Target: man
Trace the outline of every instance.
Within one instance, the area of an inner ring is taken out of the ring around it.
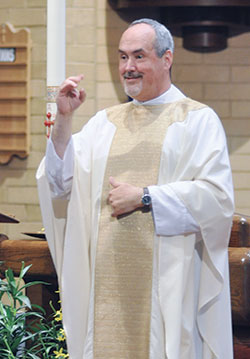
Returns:
[[[62,84],[57,99],[58,112],[52,136],[48,143],[46,158],[41,164],[37,174],[42,212],[48,240],[59,278],[64,322],[69,352],[72,359],[108,358],[155,359],[232,359],[232,344],[227,249],[233,212],[233,190],[225,136],[217,115],[207,106],[187,98],[171,83],[170,74],[173,58],[173,41],[170,33],[164,26],[153,20],[141,19],[133,23],[122,35],[119,46],[119,73],[125,91],[134,101],[106,109],[97,113],[80,132],[72,137],[71,128],[73,112],[85,101],[85,91],[76,89],[83,76],[70,77]]]

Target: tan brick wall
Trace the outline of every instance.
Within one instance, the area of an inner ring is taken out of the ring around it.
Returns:
[[[250,55],[250,33],[246,33],[230,39],[226,50],[217,53],[205,54],[197,54],[189,52],[182,48],[180,39],[176,42],[175,61],[175,65],[173,69],[173,82],[179,87],[188,95],[211,106],[217,113],[221,119],[227,136],[228,145],[233,175],[235,193],[236,211],[245,214],[250,215]]]
[[[188,51],[182,48],[182,41],[179,37],[175,39],[176,45],[173,70],[173,82],[189,96],[213,107],[220,117],[226,132],[233,172],[235,190],[236,206],[237,211],[250,215],[250,54],[250,32],[230,39],[228,48],[221,52],[209,54],[201,54]],[[39,163],[43,156],[46,144],[45,130],[43,123],[45,118],[46,100],[46,0],[0,0],[0,23],[10,22],[16,28],[28,27],[31,31],[32,44],[31,69],[31,151],[27,159],[23,160],[15,158],[7,165],[0,166],[0,211],[15,215],[21,222],[20,224],[0,225],[0,233],[5,233],[12,239],[26,238],[20,232],[35,231],[40,229],[42,225],[35,178],[35,173]],[[117,46],[121,34],[127,25],[119,16],[110,9],[105,0],[67,0],[67,40],[67,57],[66,75],[81,73],[85,74],[83,85],[87,92],[87,99],[85,103],[75,114],[74,131],[78,131],[93,113],[102,108],[127,100],[120,85],[117,67]]]

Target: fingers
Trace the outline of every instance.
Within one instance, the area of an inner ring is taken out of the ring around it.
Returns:
[[[124,201],[124,197],[126,198],[126,197],[124,193],[125,188],[126,190],[127,184],[119,182],[113,177],[112,176],[108,179],[110,184],[113,188],[110,191],[108,197],[108,202],[110,205],[112,209],[111,217],[116,217],[123,213],[127,212],[126,207],[126,199]]]
[[[79,92],[79,99],[82,103],[84,101],[86,97],[86,93],[84,89],[82,88]]]
[[[81,74],[76,76],[71,76],[67,78],[64,82],[69,82],[76,85],[74,86],[77,86],[82,79],[83,81],[84,76],[85,75]]]
[[[83,80],[84,76],[81,74],[82,75],[72,76],[66,79],[63,83],[60,88],[60,92],[61,94],[65,94],[69,92],[72,92],[72,97],[74,97],[74,91],[72,90],[76,89],[80,81]]]
[[[116,217],[133,211],[138,208],[142,207],[141,200],[143,193],[143,188],[126,183],[122,183],[117,181],[111,176],[109,179],[110,184],[114,187],[110,191],[108,197],[108,202],[112,209],[112,217]]]
[[[120,185],[120,183],[115,180],[114,177],[111,176],[109,179],[109,182],[113,188],[109,193],[108,197],[108,201],[111,206],[113,210],[112,214],[110,214],[114,217],[118,216],[117,215],[116,207],[117,205],[117,199],[115,195],[114,194],[115,189],[119,187]]]
[[[70,80],[74,82],[79,83],[82,79],[83,81],[84,75],[82,74],[80,74],[76,76],[72,76],[68,78]]]
[[[122,183],[118,182],[111,176],[109,179],[109,183],[111,184],[113,188],[116,188],[120,186],[121,184]]]

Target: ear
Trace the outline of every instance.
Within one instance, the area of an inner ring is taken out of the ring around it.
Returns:
[[[166,50],[166,51],[163,56],[164,63],[167,70],[170,70],[171,67],[173,62],[173,54],[170,50]]]

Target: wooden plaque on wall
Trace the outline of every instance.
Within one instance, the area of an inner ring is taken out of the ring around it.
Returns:
[[[30,52],[31,46],[30,31],[26,29],[15,30],[11,24],[8,23],[0,25],[0,164],[8,163],[14,155],[24,158],[29,154],[30,140],[30,130],[29,126],[30,108]]]

